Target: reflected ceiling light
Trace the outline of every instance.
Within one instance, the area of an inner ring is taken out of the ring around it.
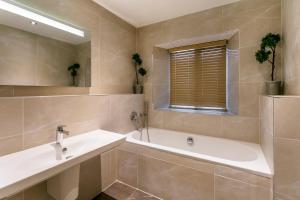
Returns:
[[[34,20],[34,22],[39,22],[53,27],[70,33],[81,37],[84,37],[84,31],[80,30],[70,26],[54,20],[28,10],[10,3],[0,0],[0,9],[22,16],[29,19]]]

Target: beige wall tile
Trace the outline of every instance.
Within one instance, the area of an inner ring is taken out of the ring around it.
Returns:
[[[1,98],[0,101],[0,111],[1,109],[0,116],[0,128],[1,126],[0,138],[2,138],[12,136],[21,135],[23,131],[23,99],[11,98]]]
[[[221,19],[222,12],[222,8],[214,8],[209,10],[197,13],[183,17],[177,18],[162,22],[163,26],[164,41],[167,42],[194,37],[207,35],[219,33],[222,31],[222,17]]]
[[[0,97],[10,97],[14,96],[14,92],[13,87],[9,86],[0,86]]]
[[[101,160],[100,156],[97,156],[84,162],[80,164],[79,193],[78,200],[83,200],[92,199],[96,196],[101,192]]]
[[[23,147],[23,139],[22,135],[18,135],[20,136],[14,136],[1,139],[0,140],[0,156],[6,155],[7,154],[14,153],[18,151],[21,151]]]
[[[272,97],[262,96],[260,98],[260,143],[266,159],[271,170],[274,171],[274,152],[273,154],[274,148],[274,101]]]
[[[300,127],[299,121],[300,113],[300,98],[275,98],[274,103],[274,109],[275,115],[274,119],[275,127],[275,136],[278,137],[293,139],[300,139],[299,129]]]
[[[163,126],[165,129],[183,131],[184,129],[183,124],[184,126],[184,120],[186,117],[186,113],[174,112],[165,111],[164,113],[163,111]]]
[[[126,27],[117,23],[109,18],[104,17],[101,21],[103,25],[103,29],[101,29],[101,34],[100,43],[103,50],[99,56],[103,58],[100,62],[101,69],[98,73],[98,79],[105,84],[101,87],[104,92],[106,91],[111,92],[110,85],[112,85],[115,89],[120,88],[122,93],[132,93],[132,86],[134,78],[134,69],[131,60],[131,56],[136,50],[135,42],[136,32],[133,27]]]
[[[100,128],[104,129],[106,129],[102,127],[104,126],[99,126],[99,122],[103,121],[102,120],[102,118],[95,118],[90,120],[84,121],[63,123],[63,124],[67,124],[66,130],[70,131],[70,135],[65,137],[70,137],[74,136],[78,134],[82,134],[82,133],[91,131],[96,130]]]
[[[102,191],[103,191],[109,186],[117,180],[117,152],[116,150],[112,150],[101,154],[101,179]]]
[[[299,72],[298,68],[300,61],[300,57],[298,56],[300,51],[299,45],[300,43],[299,39],[299,35],[300,27],[298,22],[300,19],[300,15],[298,11],[300,8],[300,2],[296,0],[292,0],[288,1],[283,1],[283,10],[282,8],[283,16],[283,35],[285,40],[283,46],[284,62],[283,66],[285,67],[284,70],[285,89],[285,93],[289,95],[300,95],[300,89]]]
[[[263,85],[261,84],[241,83],[240,82],[239,105],[239,115],[249,117],[256,117],[256,119],[259,115],[259,97],[263,92]]]
[[[275,138],[275,175],[274,179],[275,189],[275,193],[282,194],[283,199],[294,200],[299,199],[300,195],[299,191],[300,191],[299,183],[300,179],[299,164],[300,140],[294,140]]]
[[[13,196],[6,199],[3,200],[23,200],[23,197],[24,195],[22,191],[21,193],[14,195]]]
[[[153,109],[153,107],[150,103],[149,116],[149,125],[153,127],[159,128],[163,128],[164,125],[163,124],[164,121],[163,120],[164,112],[162,111],[157,110]]]
[[[42,87],[32,86],[27,86],[29,87],[23,86],[14,86],[16,87],[12,87],[13,91],[13,96],[19,96],[17,97],[28,96],[44,96],[71,95],[75,95],[73,94],[80,95],[88,95],[90,90],[89,88],[77,87],[46,87],[40,86]]]
[[[186,114],[185,118],[183,119],[184,121],[184,128],[186,132],[189,132],[198,134],[211,136],[215,137],[219,137],[223,135],[221,135],[222,121],[222,117],[220,116],[215,116],[199,114]]]
[[[134,153],[131,153],[126,151],[118,150],[117,153],[118,173],[117,178],[118,176],[118,180],[134,187],[137,187],[138,185],[138,155]]]
[[[49,195],[48,195],[47,191],[47,187],[46,182],[43,182],[30,188],[24,191],[24,200],[55,200]]]
[[[54,98],[50,97],[43,98],[39,97],[35,98],[25,98],[24,101],[24,134],[31,134],[37,132],[41,132],[42,129],[54,129],[55,131],[56,126],[60,123],[59,119],[57,117],[59,110],[57,109],[57,105],[55,105]]]
[[[43,98],[37,97],[39,98],[25,98],[24,101],[24,147],[27,148],[39,145],[50,142],[55,140],[55,135],[56,127],[62,123],[57,116],[59,112],[56,106],[52,97]]]
[[[275,193],[274,196],[274,200],[294,200],[294,198],[292,198],[288,195]]]
[[[240,49],[240,80],[241,82],[250,83],[264,83],[264,81],[269,79],[269,76],[270,72],[267,63],[261,64],[257,64],[257,62],[254,57],[255,53],[259,47],[260,46],[257,45],[253,46],[241,48]]]
[[[214,199],[213,195],[214,185],[214,180],[212,174],[205,173],[192,169],[168,163],[164,161],[142,156],[140,160],[138,173],[139,183],[139,188],[145,191],[155,195],[164,199],[180,199],[191,200],[195,199],[200,200],[210,200]]]
[[[108,104],[108,99],[104,97],[100,96],[74,96],[72,97],[68,97],[54,98],[54,102],[55,106],[59,111],[60,112],[55,115],[63,122],[61,123],[74,123],[78,122],[91,120],[97,118],[101,115],[101,111],[100,108],[102,108],[102,112],[104,110],[104,114],[107,114],[107,109],[105,112],[105,107],[103,106]]]
[[[167,162],[172,164],[184,166],[190,168],[206,173],[213,174],[215,165],[204,161],[195,160],[185,157],[173,154],[171,154],[168,152],[164,152],[160,150],[147,147],[127,142],[125,142],[117,148],[117,149],[134,153],[138,152],[140,156],[141,155],[146,157],[150,157],[156,159],[163,160]]]
[[[215,176],[215,200],[272,200],[272,197],[271,190],[242,182],[231,179],[228,179],[224,177],[220,176]]]
[[[130,115],[132,111],[141,112],[142,112],[144,108],[143,95],[113,95],[108,98],[110,98],[109,115],[109,130],[121,133],[127,133],[136,129],[133,125],[130,120]]]
[[[215,170],[215,175],[225,177],[223,178],[233,179],[237,181],[240,181],[245,183],[250,184],[269,189],[273,187],[273,184],[272,179],[256,175],[243,171],[236,169],[235,169],[228,167],[220,166],[216,165]]]
[[[52,142],[54,142],[56,138],[56,127],[54,127],[50,129],[42,129],[39,133],[38,131],[34,133],[30,134],[24,134],[23,150],[24,149],[26,149],[38,146],[44,144]]]
[[[262,134],[266,133],[272,135],[273,137],[274,131],[274,97],[262,96],[260,98],[260,116],[261,120],[260,124],[261,128],[261,132]]]
[[[222,137],[227,138],[238,140],[242,140],[250,142],[258,143],[259,142],[258,129],[259,129],[258,125],[259,123],[257,118],[244,117],[234,116],[224,116],[226,117],[222,117],[222,129],[221,127],[222,132],[221,133]]]

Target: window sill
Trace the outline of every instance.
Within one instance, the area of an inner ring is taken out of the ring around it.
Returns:
[[[231,111],[215,110],[202,110],[186,109],[177,108],[163,107],[159,107],[161,108],[156,108],[156,110],[163,111],[170,111],[175,112],[188,113],[199,114],[210,115],[227,116],[231,116],[236,115],[236,114],[229,112]]]

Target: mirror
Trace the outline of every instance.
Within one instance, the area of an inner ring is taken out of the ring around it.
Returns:
[[[17,5],[7,1],[0,0],[0,85],[27,86],[66,86],[87,87],[91,87],[91,41],[89,32],[81,28],[76,27],[49,17],[36,11],[34,11],[21,5]]]

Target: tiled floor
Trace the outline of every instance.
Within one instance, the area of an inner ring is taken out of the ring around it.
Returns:
[[[98,197],[93,200],[159,200],[159,199],[155,197],[145,193],[141,191],[126,185],[119,182],[116,182],[107,189]]]

